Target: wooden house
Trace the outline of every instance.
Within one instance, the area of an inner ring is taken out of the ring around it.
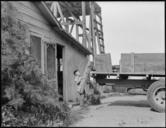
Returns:
[[[70,35],[63,30],[61,26],[57,20],[53,15],[50,10],[46,5],[45,3],[40,1],[38,2],[18,1],[14,1],[16,2],[11,2],[13,6],[17,9],[17,14],[16,18],[28,26],[27,28],[28,30],[28,39],[30,46],[30,54],[31,54],[35,57],[36,57],[41,67],[42,73],[44,74],[48,74],[49,83],[50,82],[51,82],[66,101],[72,100],[76,100],[76,88],[73,83],[74,83],[74,77],[73,72],[75,69],[79,69],[82,74],[84,70],[89,58],[88,58],[91,53],[88,49],[81,44]]]

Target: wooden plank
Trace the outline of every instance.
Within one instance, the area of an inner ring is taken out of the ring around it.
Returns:
[[[34,11],[35,12],[39,12],[39,11],[36,7],[33,2],[27,1],[18,1],[17,3],[21,4],[20,5],[20,6],[24,6],[26,8]],[[12,2],[15,3],[17,2]]]
[[[96,30],[100,33],[98,34],[102,36],[103,34],[104,33],[100,30]]]
[[[86,11],[85,2],[82,2],[82,19],[83,31],[83,35],[82,42],[83,46],[87,47],[86,44]]]
[[[91,12],[90,10],[89,23],[89,47],[87,48],[91,49],[91,52],[93,50],[92,41],[92,26],[91,22],[92,18]],[[91,2],[88,3],[91,5]]]
[[[76,40],[79,41],[79,28],[77,27],[79,27],[77,23],[76,26]]]
[[[32,7],[35,5],[32,6],[30,3],[31,8],[26,6],[25,4],[28,4],[29,6],[30,1],[29,3],[27,2],[26,2],[23,4],[22,4],[19,2],[13,2],[14,8],[15,6],[18,12],[24,14],[22,15],[26,15],[32,18],[37,20],[46,24],[48,24],[47,20],[42,17],[44,16],[42,16],[40,11],[35,7]],[[35,8],[37,9],[34,9]]]
[[[92,32],[91,30],[92,34],[92,40],[93,54],[96,55],[97,53],[96,48],[96,44],[95,31],[95,25],[94,21],[95,17],[94,12],[94,2],[90,2],[91,14],[91,19],[92,27],[91,25],[92,29]]]
[[[115,79],[97,79],[97,82],[100,83],[109,83],[109,84],[107,84],[108,87],[109,85],[110,84],[112,85],[110,86],[115,86],[130,87],[141,88],[143,84],[144,85],[149,85],[156,81],[157,80],[141,80],[143,79],[137,80],[132,79],[134,80],[129,79],[131,80],[127,79],[129,80]]]
[[[23,14],[19,14],[22,15],[21,21],[22,20],[28,24],[34,25],[44,29],[47,30],[49,30],[49,28],[48,24],[46,24],[36,19],[35,18],[28,15],[26,15],[22,13]]]
[[[75,21],[71,22],[62,22],[61,25],[69,25],[78,24],[78,26],[82,27],[82,21]]]
[[[102,26],[102,23],[101,23],[96,20],[94,20],[98,25]]]
[[[164,53],[139,53],[133,54],[135,53],[129,54],[125,53],[127,54],[121,54],[121,58],[120,71],[122,73],[128,73],[126,72],[135,73],[152,74],[161,74],[165,73],[165,58]]]
[[[74,24],[73,23],[70,29],[70,32],[69,32],[71,35],[74,27]]]
[[[102,18],[100,14],[101,13],[97,13],[98,18],[101,19]]]
[[[106,72],[101,72],[93,71],[90,73],[94,74],[101,75],[113,76],[117,76],[121,75],[126,76],[134,76],[139,77],[137,76],[144,77],[142,76],[147,77],[145,76],[150,75],[156,77],[165,77],[165,73],[161,74],[150,74],[136,73],[132,74],[129,72],[119,74],[121,73],[113,73],[115,72],[110,73]]]
[[[62,22],[61,25],[72,25],[74,23],[66,22]]]
[[[105,73],[107,72],[108,73],[112,73],[112,68],[111,55],[109,54],[98,54],[100,55],[95,55],[94,60],[95,58],[95,66],[96,72],[98,72],[103,73],[101,72]]]
[[[102,50],[101,52],[100,41],[100,40],[98,31],[97,30],[96,33],[98,45],[99,54],[101,54]],[[97,29],[98,30],[98,27],[96,23],[95,22],[95,26]],[[96,20],[96,16],[95,14],[95,18]]]

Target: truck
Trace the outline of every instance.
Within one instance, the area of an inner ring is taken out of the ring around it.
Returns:
[[[141,88],[145,91],[147,92],[147,98],[148,102],[152,109],[158,112],[165,112],[165,54],[163,53],[122,53],[119,65],[114,66],[111,62],[111,55],[109,54],[102,54],[96,55],[94,59],[95,64],[95,71],[91,71],[91,75],[92,73],[96,80],[96,82],[100,84],[98,85],[103,85],[121,87],[125,87],[128,92],[131,89]]]

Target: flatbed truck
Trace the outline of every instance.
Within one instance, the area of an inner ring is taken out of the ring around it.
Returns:
[[[119,68],[116,69],[114,66],[112,66],[110,54],[102,55],[97,55],[95,59],[95,66],[96,70],[91,72],[95,77],[96,80],[99,85],[117,86],[126,87],[127,91],[131,89],[141,88],[145,91],[147,92],[147,99],[151,107],[156,111],[161,112],[165,112],[165,57],[164,53],[123,53],[122,55],[121,53],[121,58]]]

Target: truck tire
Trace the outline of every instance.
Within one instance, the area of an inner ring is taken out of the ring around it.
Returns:
[[[148,87],[147,98],[149,103],[152,108],[156,111],[162,113],[160,112],[165,112],[165,80],[160,80],[158,81],[157,81],[151,84],[149,88]]]

